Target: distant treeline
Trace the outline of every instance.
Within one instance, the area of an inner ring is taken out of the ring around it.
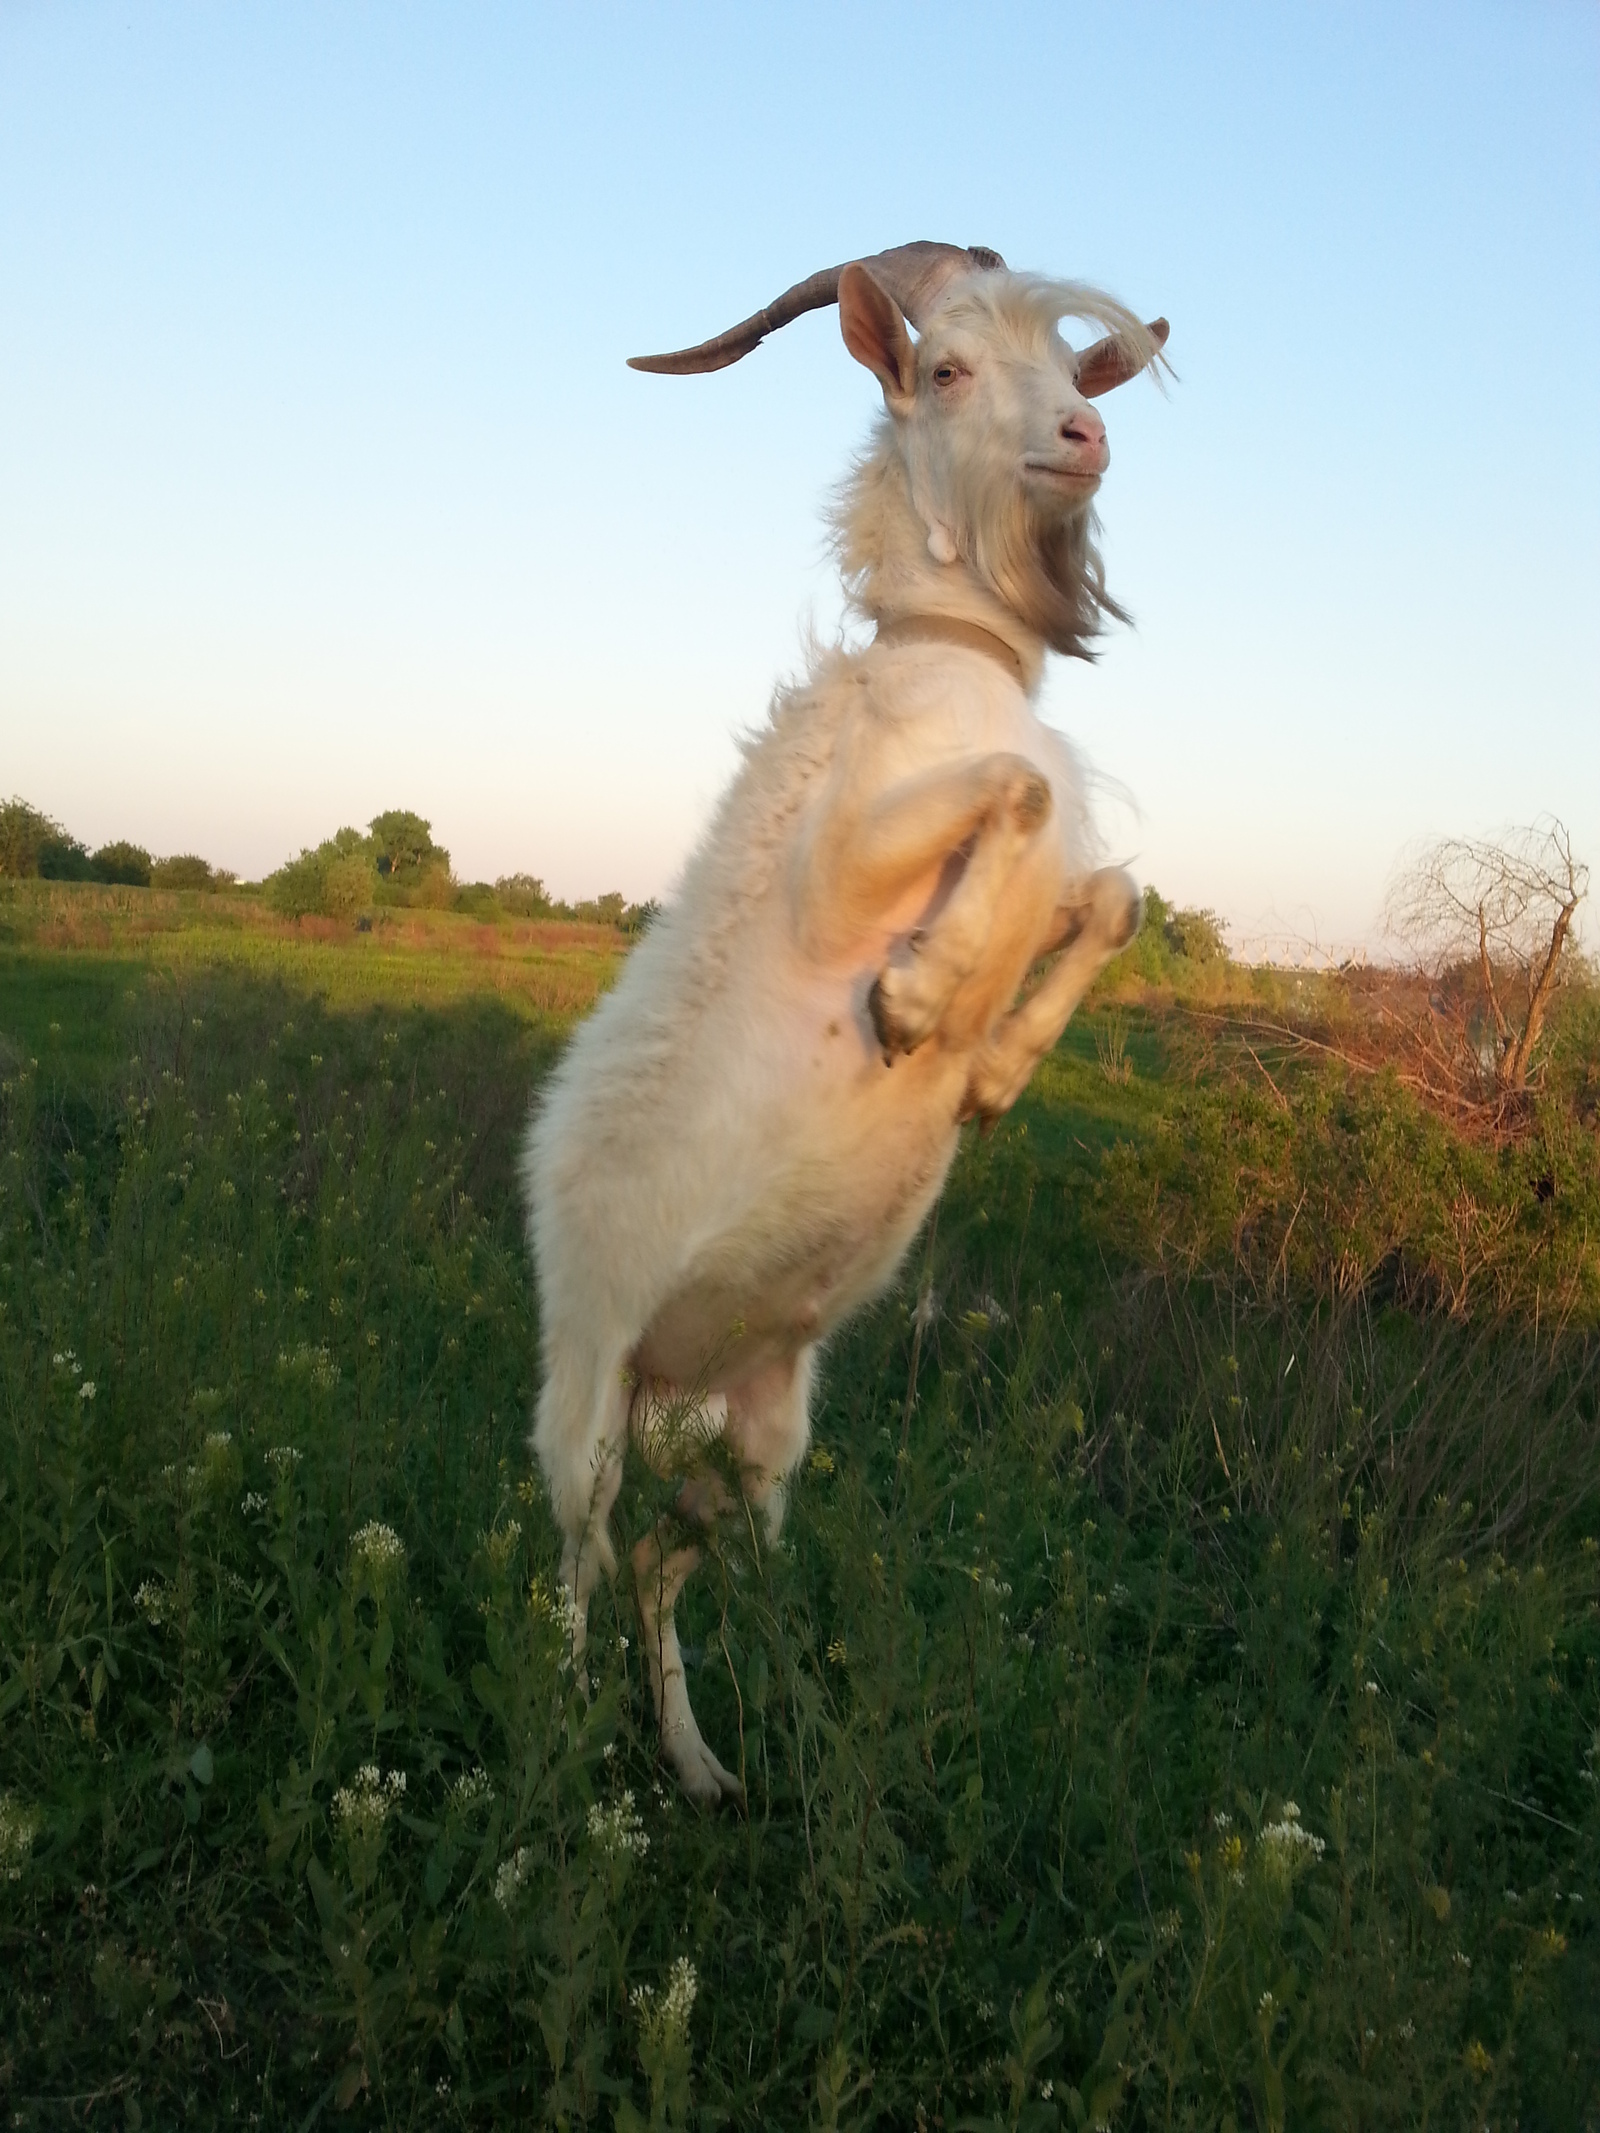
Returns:
[[[140,845],[118,839],[91,852],[83,842],[21,798],[0,802],[0,877],[92,882],[139,887],[215,890],[229,886],[236,877],[228,870],[215,868],[193,853],[157,858]]]
[[[575,903],[551,896],[540,878],[525,871],[500,877],[493,883],[459,883],[447,850],[433,841],[430,822],[411,810],[389,810],[372,818],[365,832],[346,826],[269,874],[258,888],[274,908],[288,917],[317,916],[362,923],[387,906],[451,909],[489,920],[501,917],[574,921],[613,927],[632,938],[642,932],[658,910],[656,902],[629,903],[619,891]],[[236,875],[191,853],[156,859],[143,847],[121,839],[92,851],[58,824],[20,798],[0,803],[0,876],[209,891],[235,887]],[[1210,910],[1176,907],[1152,887],[1145,891],[1143,927],[1124,964],[1157,982],[1176,961],[1194,964],[1228,960],[1224,923]]]
[[[520,872],[489,883],[462,884],[455,878],[448,850],[433,842],[430,822],[411,810],[390,810],[373,817],[365,833],[348,826],[287,862],[258,885],[271,906],[288,917],[323,916],[359,924],[387,906],[455,909],[491,920],[497,916],[576,921],[614,927],[630,936],[643,931],[658,906],[630,903],[618,891],[575,904],[550,896],[540,878]],[[191,853],[157,859],[141,845],[120,839],[92,850],[55,821],[19,797],[0,803],[0,877],[217,892],[238,886],[236,875]]]

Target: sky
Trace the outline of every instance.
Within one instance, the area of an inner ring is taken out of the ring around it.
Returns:
[[[668,891],[773,689],[841,619],[820,515],[880,403],[826,312],[797,323],[735,369],[691,381],[638,376],[623,358],[715,333],[815,268],[916,237],[995,246],[1013,265],[1095,281],[1172,325],[1170,392],[1138,380],[1104,401],[1113,461],[1099,500],[1110,586],[1134,615],[1093,665],[1053,661],[1043,709],[1084,752],[1108,849],[1174,900],[1215,908],[1245,942],[1340,949],[1371,939],[1390,872],[1419,839],[1561,814],[1600,873],[1600,18],[1590,0],[1297,5],[713,6],[181,5],[0,0],[0,780],[93,844],[119,836],[259,875],[341,825],[402,805],[427,814],[464,880],[526,869],[566,896]]]

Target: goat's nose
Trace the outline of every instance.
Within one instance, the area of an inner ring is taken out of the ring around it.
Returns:
[[[1090,450],[1104,450],[1107,441],[1104,423],[1092,409],[1084,408],[1065,416],[1061,421],[1059,433],[1063,442]]]

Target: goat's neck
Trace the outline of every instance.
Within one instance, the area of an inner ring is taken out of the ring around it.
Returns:
[[[997,638],[1017,655],[1025,690],[1032,695],[1042,676],[1045,642],[984,583],[963,559],[940,564],[929,551],[929,529],[913,505],[905,470],[893,452],[877,456],[862,468],[839,516],[841,554],[856,611],[880,625],[920,616],[933,616],[971,624]]]

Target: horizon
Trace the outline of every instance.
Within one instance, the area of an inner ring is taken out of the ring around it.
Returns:
[[[1113,462],[1099,500],[1111,588],[1135,613],[1092,668],[1054,661],[1043,705],[1089,763],[1107,848],[1176,903],[1217,910],[1235,938],[1370,947],[1393,866],[1418,840],[1561,814],[1589,860],[1600,859],[1600,413],[1566,347],[1600,323],[1600,20],[1586,7],[1307,11],[1143,9],[1074,24],[1031,5],[988,23],[976,66],[965,15],[930,9],[910,47],[886,10],[760,22],[718,7],[671,20],[634,7],[613,18],[248,6],[228,12],[12,9],[0,17],[0,238],[14,321],[0,352],[0,782],[86,840],[194,851],[249,878],[394,804],[426,813],[464,881],[530,871],[562,899],[665,894],[778,682],[842,616],[819,515],[880,404],[825,313],[794,324],[738,369],[696,381],[637,377],[624,357],[713,334],[819,265],[922,234],[995,245],[1013,265],[1087,278],[1172,323],[1170,392],[1133,383],[1105,404]],[[1015,84],[1090,83],[1062,139],[1048,93],[1019,128]]]

